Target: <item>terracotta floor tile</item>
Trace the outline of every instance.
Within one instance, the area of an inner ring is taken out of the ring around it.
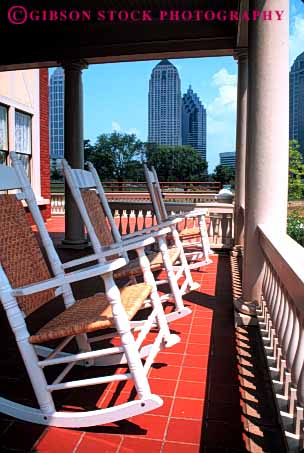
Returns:
[[[104,453],[116,453],[118,448],[122,441],[122,436],[117,435],[103,434],[97,434],[85,433],[85,434],[80,443],[77,449],[77,453],[100,453],[101,451]]]
[[[171,419],[169,423],[166,440],[170,441],[190,443],[199,444],[201,435],[201,421],[194,420],[178,419]]]
[[[172,380],[158,379],[151,378],[149,381],[152,393],[155,393],[160,396],[173,396],[176,386],[176,380]]]
[[[150,453],[159,453],[161,450],[162,442],[148,439],[132,438],[124,438],[122,445],[119,451],[121,453],[141,453],[145,452]]]
[[[151,368],[149,376],[152,378],[172,379],[175,380],[177,379],[180,373],[180,366],[166,365],[159,364],[155,363]]]
[[[182,418],[186,418],[202,420],[204,409],[205,401],[201,399],[178,398],[177,397],[174,401],[172,413],[172,417]]]
[[[181,337],[181,341],[177,344],[175,345],[171,348],[166,349],[164,352],[169,353],[181,354],[185,352],[187,342],[185,337],[183,334]]]
[[[206,382],[207,376],[207,370],[203,368],[185,367],[183,367],[181,373],[180,380],[187,381],[200,382],[198,383]]]
[[[162,453],[201,453],[200,446],[200,445],[189,444],[172,442],[166,442],[163,448]]]
[[[206,345],[194,343],[189,343],[187,346],[186,352],[187,356],[188,354],[193,355],[209,355],[210,349],[210,345]],[[191,340],[191,335],[190,337],[190,342]]]
[[[163,405],[149,413],[152,415],[157,415],[164,416],[168,417],[170,413],[173,401],[173,398],[164,396],[162,396],[163,404]]]
[[[213,319],[214,318],[197,318],[195,317],[193,321],[192,327],[191,331],[193,331],[193,327],[198,326],[210,328],[212,327]]]
[[[202,334],[192,334],[192,332],[189,338],[189,341],[193,344],[210,345],[211,341],[211,337],[210,333]]]
[[[83,432],[69,429],[51,427],[46,429],[36,444],[34,448],[38,453],[57,453],[59,452],[72,453],[78,442],[79,442]]]
[[[202,325],[196,325],[194,323],[191,329],[191,335],[194,334],[211,334],[212,328],[210,324]]]
[[[185,360],[184,358],[183,366],[188,367],[207,368],[208,366],[208,360],[209,360],[207,355],[203,356],[191,355],[186,355]]]
[[[205,398],[206,390],[206,383],[201,382],[181,381],[180,381],[177,388],[176,396],[179,397],[188,398],[186,397],[193,398],[203,399]]]
[[[142,437],[150,438],[151,439],[162,440],[164,436],[165,430],[167,423],[167,417],[165,416],[152,415],[151,416],[152,412],[148,414],[144,414],[133,417],[127,421],[134,426],[129,426],[129,432],[126,428],[125,435],[136,435],[136,438],[140,439]],[[140,435],[136,434],[140,432]]]
[[[168,366],[172,365],[173,366],[180,366],[183,359],[183,354],[174,353],[172,349],[172,353],[169,353],[169,351],[167,349],[166,352],[161,352],[156,358],[154,363],[163,363],[168,365]]]

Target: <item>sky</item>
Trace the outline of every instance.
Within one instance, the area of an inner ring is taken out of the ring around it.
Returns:
[[[102,133],[109,133],[115,130],[122,132],[134,133],[143,141],[147,141],[148,125],[148,88],[150,75],[153,68],[160,60],[155,61],[93,65],[83,71],[84,101],[84,137],[94,143],[98,135]],[[231,56],[214,58],[174,59],[170,60],[178,69],[181,80],[182,94],[186,91],[190,84],[199,97],[207,110],[207,158],[210,173],[219,162],[219,152],[235,152],[237,64]],[[290,0],[290,65],[294,61],[295,57],[304,51],[304,3],[300,0]]]

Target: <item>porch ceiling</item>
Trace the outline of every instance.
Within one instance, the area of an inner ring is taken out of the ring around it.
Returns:
[[[52,22],[30,21],[22,25],[14,25],[9,23],[7,18],[9,9],[16,2],[0,2],[0,34],[1,42],[8,44],[1,47],[0,60],[0,70],[18,69],[42,66],[55,66],[61,61],[67,59],[85,59],[89,63],[96,63],[163,58],[231,55],[237,45],[238,23],[234,21],[188,22],[158,22],[159,10],[224,10],[239,9],[239,0],[215,0],[211,2],[207,0],[165,0],[161,1],[153,0],[85,0],[69,0],[33,0],[29,2],[25,0],[18,0],[17,5],[24,5],[28,10],[62,10],[66,9],[91,10],[152,10],[155,16],[152,22],[114,23],[93,21],[89,22]]]

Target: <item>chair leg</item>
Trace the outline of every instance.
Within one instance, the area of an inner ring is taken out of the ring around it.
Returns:
[[[166,242],[163,238],[159,238],[159,247],[162,254],[163,262],[166,270],[171,291],[174,299],[175,305],[175,311],[167,315],[167,321],[172,321],[180,318],[186,316],[192,312],[189,308],[184,306],[181,289],[179,287],[174,270],[171,260],[169,256]]]
[[[197,286],[193,280],[191,273],[185,253],[183,247],[181,240],[180,240],[178,232],[175,226],[172,229],[172,234],[174,241],[175,246],[180,250],[180,259],[183,269],[189,290],[190,292],[192,289],[197,289]]]
[[[29,343],[29,333],[24,319],[17,305],[17,301],[14,297],[3,294],[2,297],[2,302],[7,314],[8,320],[14,333],[18,347],[26,368],[40,408],[43,414],[50,415],[55,412],[55,406],[51,394],[46,390],[47,382],[42,369],[38,365],[38,358],[33,345]]]
[[[134,338],[131,332],[130,325],[125,311],[121,303],[119,290],[116,285],[111,274],[103,275],[105,286],[105,291],[108,300],[112,308],[113,318],[116,329],[121,339],[122,347],[123,347],[129,368],[131,374],[138,394],[141,399],[148,397],[151,393],[147,377],[144,370]]]
[[[201,239],[202,247],[206,262],[207,261],[211,261],[209,260],[210,248],[209,239],[206,226],[205,218],[204,216],[200,216],[199,219],[199,227]]]
[[[157,290],[157,286],[152,272],[150,268],[150,263],[146,255],[143,247],[137,249],[139,259],[141,268],[143,273],[145,283],[146,283],[152,286],[151,298],[152,306],[157,309],[156,321],[160,330],[163,332],[163,341],[167,348],[168,347],[172,346],[180,341],[180,338],[176,335],[171,334],[168,325],[165,313],[164,313],[162,304]]]

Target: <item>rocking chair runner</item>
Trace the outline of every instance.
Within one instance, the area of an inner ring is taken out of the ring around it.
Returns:
[[[175,245],[181,242],[188,260],[190,269],[196,269],[209,264],[213,262],[212,261],[209,256],[213,254],[213,253],[210,247],[205,218],[206,214],[205,210],[200,209],[192,211],[183,215],[185,219],[193,219],[199,224],[190,228],[185,228],[179,232],[177,229],[176,225],[171,226],[173,239]],[[146,164],[144,166],[145,176],[153,207],[158,225],[173,218],[168,215],[161,191],[159,181],[154,166],[150,171]]]
[[[147,282],[127,287],[120,292],[112,277],[112,272],[125,265],[125,258],[117,258],[109,262],[105,259],[113,254],[117,256],[123,252],[122,247],[110,247],[101,257],[102,263],[67,273],[63,270],[80,264],[81,259],[62,264],[47,231],[25,172],[15,153],[11,153],[13,167],[0,165],[0,190],[5,191],[13,189],[20,192],[12,194],[0,194],[0,298],[13,332],[39,405],[39,409],[23,405],[0,397],[0,411],[20,419],[41,424],[64,427],[83,427],[112,422],[152,410],[162,405],[162,401],[158,396],[151,393],[147,376],[148,371],[158,351],[165,345],[177,343],[180,338],[170,334],[161,304],[157,297],[151,297],[153,310],[150,316],[143,324],[135,341],[132,334],[130,321],[153,291],[153,286]],[[56,410],[52,395],[53,391],[100,384],[125,380],[133,380],[139,399],[109,408],[80,412],[61,412]],[[29,314],[46,304],[61,294],[66,309],[33,334],[28,331],[26,319]],[[91,366],[113,365],[122,363],[128,365],[130,371],[122,374],[67,381],[63,381],[74,365]],[[89,278],[95,276],[101,276],[105,286],[105,294],[100,294],[76,301],[71,288],[71,283]],[[29,224],[21,199],[25,200],[38,229],[52,272],[51,273]],[[93,350],[91,346],[99,340],[116,337],[120,338],[121,346]],[[63,369],[52,383],[48,383],[44,368],[55,365],[63,365]],[[153,345],[141,346],[147,333],[157,321],[159,331]],[[148,278],[153,277],[143,250],[146,243],[151,243],[154,239],[136,242],[141,249],[141,259]],[[114,333],[88,338],[86,333],[98,331],[109,327],[117,329]],[[70,353],[62,351],[75,338],[79,353]],[[53,349],[40,345],[50,340],[60,340],[57,348]],[[82,259],[82,262],[96,261],[96,255]],[[142,364],[141,357],[146,357],[145,365]]]
[[[163,301],[173,297],[175,304],[175,310],[166,315],[167,321],[170,322],[190,314],[191,310],[183,305],[182,295],[187,291],[195,289],[199,286],[193,282],[191,274],[181,244],[176,243],[176,246],[168,249],[164,235],[158,234],[158,229],[167,227],[169,232],[172,225],[180,221],[178,218],[164,222],[158,226],[153,226],[129,235],[121,236],[116,225],[97,172],[92,164],[88,163],[89,171],[78,169],[72,169],[64,159],[63,162],[63,169],[65,177],[86,227],[94,250],[98,256],[103,246],[113,244],[115,239],[116,244],[130,244],[139,238],[155,236],[158,242],[160,252],[156,253],[152,253],[148,255],[152,271],[162,270],[164,267],[168,276],[168,280],[163,280],[155,284],[169,282],[172,293],[162,296]],[[142,275],[143,270],[140,265],[139,258],[129,260],[128,256],[125,252],[124,257],[127,261],[127,265],[114,272],[114,276],[118,278],[128,277],[133,283],[138,275]],[[175,274],[172,263],[174,263],[178,260],[182,261],[177,273]],[[184,274],[185,280],[180,288],[178,285],[178,279]]]

